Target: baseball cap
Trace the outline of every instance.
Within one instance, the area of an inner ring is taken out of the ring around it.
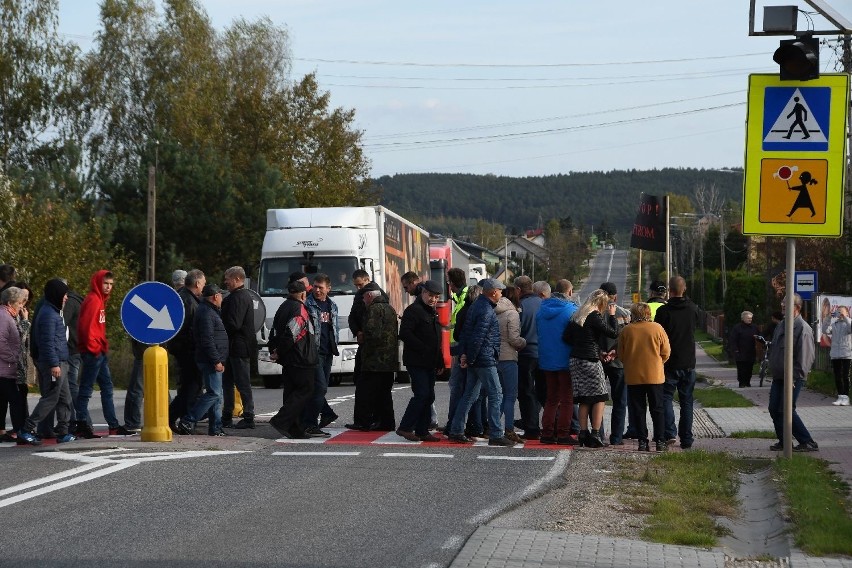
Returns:
[[[663,281],[659,280],[655,280],[651,282],[649,289],[652,291],[661,293],[666,291],[667,287]]]
[[[221,289],[215,284],[206,284],[202,290],[202,297],[211,297],[217,294],[221,293]]]
[[[504,283],[498,280],[491,278],[487,278],[479,281],[478,285],[484,290],[494,289],[501,290],[505,289],[506,287]]]

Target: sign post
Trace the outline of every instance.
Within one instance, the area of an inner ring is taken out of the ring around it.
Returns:
[[[172,432],[168,423],[168,356],[166,350],[158,345],[166,342],[173,338],[181,328],[185,316],[182,300],[174,289],[160,282],[144,282],[131,289],[122,301],[121,310],[121,321],[126,331],[133,339],[150,346],[145,351],[143,360],[144,394],[145,401],[143,427],[141,434],[141,441],[172,441]]]
[[[822,74],[812,81],[783,80],[776,74],[754,74],[749,76],[748,110],[746,134],[746,160],[743,194],[743,235],[787,236],[785,302],[785,351],[783,451],[786,458],[792,457],[793,371],[793,297],[799,283],[795,269],[796,237],[837,237],[842,236],[845,182],[847,162],[847,124],[850,99],[850,79],[848,74]],[[811,293],[816,289],[816,275],[813,274]],[[804,276],[802,290],[806,292],[808,278]]]

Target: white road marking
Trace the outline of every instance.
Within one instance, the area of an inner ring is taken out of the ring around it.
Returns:
[[[308,452],[310,451],[300,452],[293,451],[291,452],[273,452],[272,455],[281,456],[358,456],[362,453],[357,451],[351,452],[344,451],[338,452]]]
[[[453,458],[455,454],[446,454],[424,453],[414,453],[392,452],[388,452],[380,455],[383,457],[412,457],[435,458]]]
[[[562,473],[570,462],[572,451],[560,450],[557,454],[555,462],[548,472],[542,477],[514,494],[503,499],[499,502],[481,511],[467,520],[467,523],[477,526],[485,523],[496,516],[501,511],[516,503],[521,502],[537,492],[541,487],[550,482]]]
[[[105,450],[87,453],[92,454],[98,453],[102,455],[98,456],[81,453],[53,452],[38,452],[33,455],[66,461],[77,461],[85,464],[73,469],[20,484],[0,491],[0,495],[19,493],[15,496],[0,500],[0,508],[43,495],[117,472],[144,462],[161,461],[218,455],[247,453],[242,451],[209,451],[161,452],[117,454],[113,450],[108,455],[104,455]],[[84,473],[72,479],[66,478]],[[33,489],[40,486],[45,486],[38,489]]]
[[[518,461],[551,461],[556,458],[553,456],[531,456],[527,457],[517,456],[485,456],[481,455],[476,457],[479,459],[486,460],[495,460]]]

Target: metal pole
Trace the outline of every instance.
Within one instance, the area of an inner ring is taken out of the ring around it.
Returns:
[[[146,271],[146,279],[149,281],[155,281],[155,237],[156,231],[155,227],[156,223],[156,187],[155,183],[156,175],[156,170],[153,165],[149,165],[148,174],[148,195],[147,226]]]
[[[670,227],[669,195],[664,195],[664,201],[666,213],[666,260],[666,284],[668,287],[672,272],[672,257]]]
[[[794,298],[794,283],[796,248],[796,238],[787,238],[785,297],[784,301],[785,311],[784,324],[785,328],[784,359],[784,377],[783,456],[788,459],[792,457],[792,423],[793,401],[793,348]]]

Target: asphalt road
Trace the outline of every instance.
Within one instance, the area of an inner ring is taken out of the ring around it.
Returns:
[[[39,448],[0,445],[0,517],[11,534],[0,542],[0,565],[6,567],[227,566],[278,567],[447,567],[473,531],[492,517],[556,483],[567,465],[571,453],[532,448],[512,449],[450,445],[442,447],[370,444],[296,444],[280,442],[272,428],[264,424],[240,437],[176,436],[172,443],[141,443],[138,437],[114,437]],[[342,424],[352,418],[352,386],[334,387],[328,393]],[[254,389],[258,413],[273,412],[280,403],[281,390]],[[399,384],[393,394],[398,417],[410,397],[410,388]],[[446,415],[447,384],[438,383],[438,411]]]
[[[618,291],[618,303],[626,307],[632,304],[630,294],[631,290],[627,290],[626,284],[628,265],[628,251],[612,249],[610,250],[600,250],[591,262],[589,275],[584,281],[579,291],[579,301],[584,301],[590,293],[597,289],[601,283],[609,281],[614,283]]]

